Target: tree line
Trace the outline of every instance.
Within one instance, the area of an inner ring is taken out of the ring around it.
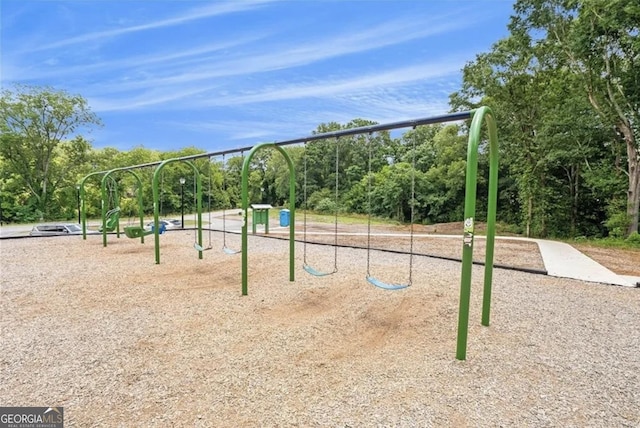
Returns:
[[[637,231],[640,196],[640,78],[638,74],[640,5],[630,0],[599,1],[518,0],[509,24],[509,35],[465,65],[461,89],[449,96],[452,112],[486,105],[492,108],[497,119],[500,154],[498,221],[530,236],[627,236]],[[327,213],[335,212],[369,214],[398,221],[428,224],[461,220],[463,216],[468,122],[463,124],[422,126],[395,136],[385,132],[318,141],[286,149],[296,165],[296,207]],[[81,96],[50,88],[19,86],[3,91],[0,100],[0,205],[4,221],[26,222],[42,219],[73,219],[77,214],[77,182],[91,172],[203,153],[202,149],[191,147],[171,152],[161,152],[138,147],[128,151],[93,148],[83,132],[102,124]],[[194,161],[203,176],[204,208],[219,209],[239,206],[242,154]],[[289,174],[285,160],[275,152],[260,151],[252,161],[249,179],[250,201],[287,206]],[[193,173],[183,165],[173,164],[165,169],[161,182],[161,214],[179,213],[184,199],[186,212],[194,211]],[[109,198],[118,197],[123,213],[134,212],[136,185],[128,174],[116,174]],[[479,154],[478,221],[486,210],[488,165],[486,147]],[[86,188],[88,216],[100,215],[99,179],[89,182]],[[374,124],[361,118],[345,124],[321,123],[314,132],[321,133]],[[136,171],[142,177],[146,213],[152,212],[151,181],[152,167]]]

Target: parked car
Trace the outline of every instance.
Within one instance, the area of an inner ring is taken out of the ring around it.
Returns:
[[[82,234],[82,228],[79,224],[65,223],[53,223],[49,224],[40,224],[33,227],[30,233],[31,236],[47,236],[70,235],[75,235]],[[86,233],[96,233],[94,232],[88,232]]]
[[[159,222],[161,230],[164,227],[165,230],[176,229],[180,229],[182,225],[181,226],[181,221],[176,219],[160,219]],[[146,224],[146,229],[151,230],[154,224],[154,222],[153,221]]]

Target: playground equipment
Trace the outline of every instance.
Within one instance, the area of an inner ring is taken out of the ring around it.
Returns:
[[[222,219],[223,219],[223,229],[222,233],[223,237],[223,245],[222,249],[225,254],[231,255],[238,254],[242,250],[235,250],[228,247],[226,241],[227,230],[226,229],[226,203],[223,207]],[[227,192],[227,177],[228,171],[225,158],[225,153],[222,156],[222,166],[223,180],[222,184],[223,192],[226,196]],[[244,158],[243,152],[241,152],[241,157]],[[211,212],[211,208],[209,208],[209,212]]]
[[[153,229],[155,250],[155,263],[160,264],[160,241],[159,237],[160,233],[159,223],[160,205],[159,181],[164,167],[171,163],[183,161],[193,169],[195,178],[194,184],[197,214],[197,227],[194,247],[198,250],[198,258],[202,260],[204,249],[202,239],[202,187],[201,176],[196,166],[189,160],[182,158],[173,158],[161,162],[156,168],[153,175],[152,186],[154,204],[154,225]]]
[[[367,232],[367,257],[366,280],[373,285],[380,288],[390,290],[399,290],[411,286],[412,282],[413,260],[413,246],[414,236],[413,231],[415,196],[415,141],[414,139],[412,154],[411,194],[410,233],[409,271],[407,283],[388,283],[374,277],[371,273],[371,226],[372,210],[371,206],[372,184],[372,149],[371,134],[367,134],[368,156],[368,209]]]
[[[147,230],[139,226],[125,226],[124,231],[125,235],[129,238],[143,238],[143,237],[154,233],[153,229]],[[160,234],[164,232],[164,228],[161,228]]]
[[[335,189],[334,212],[334,265],[332,270],[324,272],[310,266],[307,260],[307,215],[308,209],[307,186],[307,142],[305,141],[304,145],[305,149],[304,154],[304,181],[303,185],[304,199],[303,232],[304,239],[303,250],[303,269],[310,274],[316,276],[325,276],[333,274],[338,271],[338,266],[337,262],[338,254],[338,220],[339,188],[339,139],[335,137]]]
[[[198,243],[197,239],[197,235],[198,234],[194,233],[194,248],[198,251],[205,251],[213,249],[212,243],[211,216],[211,193],[212,189],[211,182],[211,161],[209,157],[209,161],[207,166],[209,170],[208,179],[209,179],[208,186],[208,225],[209,223],[208,232],[208,246],[204,247]],[[194,182],[194,199],[197,192],[195,186],[195,179]],[[184,229],[184,224],[182,226]]]
[[[158,184],[159,174],[163,166],[170,162],[183,161],[235,152],[250,151],[243,163],[242,174],[242,208],[243,214],[242,241],[242,295],[248,295],[248,227],[247,223],[248,199],[248,177],[250,162],[256,151],[265,148],[275,148],[284,156],[289,168],[290,180],[290,191],[289,200],[291,225],[295,225],[295,186],[294,167],[289,156],[282,148],[283,146],[353,135],[363,135],[377,132],[471,119],[467,150],[465,190],[464,224],[462,244],[462,261],[456,358],[463,361],[466,357],[472,267],[476,207],[478,154],[482,128],[486,123],[488,141],[489,173],[486,240],[482,312],[481,325],[489,326],[494,252],[498,173],[498,145],[496,124],[492,111],[486,106],[474,110],[452,113],[438,116],[346,129],[278,142],[260,144],[252,147],[238,148],[233,150],[200,154],[167,160],[160,163],[154,173],[153,183],[154,203],[154,224],[158,225]],[[289,280],[294,282],[295,227],[289,227]],[[198,242],[202,247],[201,224],[201,194],[198,198]],[[156,264],[160,262],[159,247],[159,232],[156,227],[155,232]],[[159,164],[154,163],[129,167],[136,168]],[[83,185],[87,175],[81,184],[80,193],[84,197]],[[200,175],[197,179],[198,195],[200,192]],[[189,163],[193,167],[197,175],[197,169]],[[202,258],[201,250],[198,258]],[[368,277],[376,279],[368,273]]]
[[[105,245],[106,247],[106,234],[115,230],[118,236],[120,232],[119,224],[120,202],[119,204],[118,184],[114,178],[110,176],[110,172],[107,172],[103,177],[101,181],[101,188],[102,192],[101,207],[102,221],[99,230],[103,234]],[[113,206],[114,208],[107,211],[108,206]],[[107,182],[108,184],[108,198],[107,195]]]
[[[87,229],[86,220],[86,200],[85,185],[87,180],[92,177],[98,175],[104,175],[100,182],[101,192],[102,222],[101,231],[103,234],[103,245],[106,246],[106,232],[115,230],[119,238],[119,216],[121,211],[119,206],[111,210],[107,211],[108,206],[107,183],[110,183],[109,197],[114,190],[117,194],[117,186],[111,174],[120,171],[126,171],[133,175],[137,183],[138,195],[138,210],[140,218],[140,226],[142,229],[143,221],[142,183],[138,175],[131,170],[135,168],[141,168],[151,166],[148,164],[131,167],[124,167],[116,168],[106,171],[92,172],[81,179],[78,185],[81,211],[81,218],[83,237],[86,241],[86,233]],[[115,183],[115,190],[112,187]],[[142,238],[141,242],[145,242]]]
[[[107,198],[107,190],[106,186],[108,182],[115,186],[116,196],[117,194],[117,183],[111,175],[117,172],[126,172],[132,175],[136,181],[137,185],[137,200],[139,220],[139,227],[142,229],[144,219],[143,206],[142,183],[140,177],[132,170],[125,168],[115,168],[105,173],[101,181],[102,207],[102,220],[103,246],[107,246],[107,228],[109,225],[107,220],[109,216],[107,211],[105,202]],[[132,231],[133,226],[126,226],[130,229],[129,231],[125,230],[125,236],[130,237],[141,238],[141,242],[144,243],[144,234],[140,233],[136,233]],[[119,239],[120,235],[119,216],[120,209],[118,206],[117,218],[114,222],[117,236]],[[110,189],[110,194],[112,189]]]
[[[242,295],[248,295],[248,228],[247,219],[249,202],[248,197],[248,187],[249,169],[251,161],[256,152],[265,148],[274,148],[283,155],[287,163],[289,170],[289,192],[290,218],[291,224],[295,225],[295,169],[292,161],[287,152],[283,150],[281,146],[274,143],[262,143],[253,147],[245,158],[243,163],[242,174],[242,210],[243,214],[242,237]],[[295,228],[290,226],[289,241],[289,280],[294,282],[295,274]]]
[[[141,242],[144,243],[144,237],[152,233],[152,231],[143,229],[145,228],[139,225],[134,225],[132,220],[133,218],[133,212],[132,212],[127,224],[123,229],[126,237],[131,238],[141,238]],[[134,193],[138,193],[140,199],[142,192],[142,188],[140,187],[140,183],[138,183],[138,186],[136,186]],[[142,215],[144,214],[140,210],[141,220],[143,220]]]
[[[119,223],[120,218],[119,213],[120,215],[120,207],[116,207],[106,212],[105,217],[104,228],[102,225],[98,228],[101,233],[104,229],[108,232],[114,231]]]
[[[93,172],[89,174],[82,178],[78,184],[79,189],[79,193],[78,193],[80,201],[81,221],[83,240],[86,240],[87,231],[86,206],[86,201],[85,184],[88,179],[94,176],[105,174],[108,171],[100,171],[96,172]]]
[[[212,243],[212,207],[211,201],[212,189],[212,175],[211,171],[212,167],[211,163],[211,159],[209,156],[207,165],[208,171],[208,202],[207,206],[208,212],[208,225],[209,223],[208,232],[208,246],[203,248],[204,247],[199,246],[197,242],[194,242],[194,248],[199,251],[209,250],[213,248]],[[194,188],[194,195],[196,193]]]
[[[261,144],[253,147],[243,166],[242,185],[243,207],[245,218],[242,240],[242,295],[248,294],[247,247],[247,227],[246,218],[248,203],[248,175],[249,163],[255,151],[265,147],[273,147],[277,149],[285,145],[302,143],[349,135],[370,134],[374,132],[471,119],[467,152],[465,194],[464,223],[462,250],[462,264],[456,357],[459,361],[466,359],[466,353],[473,258],[473,246],[475,234],[475,222],[478,155],[482,126],[485,122],[487,127],[489,158],[489,180],[483,300],[481,325],[489,326],[494,252],[498,173],[498,148],[496,123],[492,111],[487,107],[481,107],[475,110],[453,113],[434,117],[347,129],[338,131],[313,135],[281,142]],[[290,227],[290,281],[294,281],[294,227]],[[289,164],[291,185],[290,194],[290,201],[295,201],[295,185],[292,174],[294,169],[287,155],[283,152]],[[294,204],[290,204],[293,225],[295,216]],[[376,279],[369,274],[370,279]]]

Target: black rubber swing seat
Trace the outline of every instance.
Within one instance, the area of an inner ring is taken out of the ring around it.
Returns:
[[[129,238],[139,238],[143,236],[149,235],[154,233],[153,230],[146,230],[143,228],[139,226],[126,226],[125,225],[124,230],[125,235]]]

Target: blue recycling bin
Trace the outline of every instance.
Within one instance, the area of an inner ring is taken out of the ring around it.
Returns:
[[[280,212],[280,226],[283,227],[288,227],[290,223],[290,211],[287,209],[282,209]]]
[[[161,222],[158,231],[159,229],[159,234],[163,234],[166,230],[166,226],[165,224]],[[153,223],[151,226],[151,231],[154,232],[155,232],[155,226]]]

